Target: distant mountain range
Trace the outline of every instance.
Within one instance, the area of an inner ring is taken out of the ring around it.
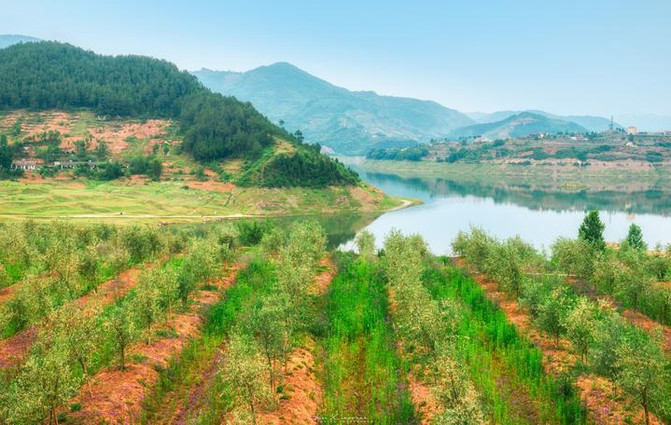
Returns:
[[[576,115],[568,116],[561,116],[538,110],[527,110],[523,111],[500,111],[492,113],[481,113],[477,112],[471,113],[465,113],[479,124],[486,124],[505,120],[510,117],[523,113],[528,113],[536,115],[541,115],[556,120],[560,120],[577,124],[589,131],[595,131],[599,132],[608,130],[611,122],[610,119],[596,116],[580,116]],[[621,126],[615,122],[616,127]]]
[[[204,85],[212,90],[249,102],[275,122],[284,121],[284,125],[290,132],[300,128],[308,142],[325,145],[340,153],[353,154],[362,154],[378,144],[387,145],[391,143],[416,142],[427,142],[432,138],[439,138],[460,127],[475,124],[474,120],[459,112],[442,106],[435,102],[378,95],[373,92],[355,92],[335,86],[287,63],[278,63],[242,73],[204,70],[194,72]]]
[[[519,137],[537,133],[604,131],[609,128],[610,120],[602,117],[590,116],[560,116],[541,111],[503,111],[492,113],[473,113],[465,114],[430,101],[377,95],[373,92],[354,92],[331,84],[287,63],[278,63],[241,73],[237,72],[202,70],[193,72],[204,85],[212,90],[249,102],[275,122],[283,121],[286,128],[292,131],[300,128],[308,142],[323,144],[342,154],[363,154],[375,147],[386,147],[428,142],[432,139],[484,136],[492,138]]]
[[[554,118],[544,114],[531,112],[519,112],[512,115],[508,115],[503,119],[492,122],[486,122],[460,128],[449,133],[447,137],[452,139],[467,138],[481,136],[493,139],[500,139],[522,137],[532,134],[543,133],[557,133],[561,132],[578,133],[583,133],[591,131],[575,122]]]
[[[18,43],[35,42],[41,41],[40,39],[32,37],[20,35],[13,35],[9,34],[1,35],[0,33],[0,49],[5,48]]]

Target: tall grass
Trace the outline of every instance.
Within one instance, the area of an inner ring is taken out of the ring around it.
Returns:
[[[361,260],[357,260],[348,254],[340,254],[340,273],[333,279],[327,298],[325,313],[328,321],[327,330],[320,344],[326,354],[323,360],[323,405],[320,413],[323,423],[344,423],[358,421],[380,424],[412,423],[416,421],[415,413],[404,380],[406,367],[398,357],[393,344],[393,331],[388,319],[387,291],[383,280],[377,273],[377,267]]]
[[[532,409],[539,417],[526,419],[543,423],[577,424],[585,422],[585,413],[575,388],[561,380],[557,380],[545,373],[542,363],[542,353],[518,333],[514,325],[509,322],[500,308],[487,299],[483,290],[471,279],[466,277],[458,269],[450,268],[445,271],[430,268],[424,275],[424,282],[434,298],[440,300],[450,299],[466,305],[456,331],[460,342],[456,344],[463,363],[467,365],[473,380],[484,395],[489,413],[496,423],[518,423],[525,418],[511,416],[510,403],[517,403],[522,400],[507,399],[508,395],[499,393],[501,390],[493,379],[492,373],[504,374],[511,380],[510,387],[521,388],[531,396],[533,404]]]

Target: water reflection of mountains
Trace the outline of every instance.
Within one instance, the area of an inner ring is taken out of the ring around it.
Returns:
[[[590,190],[572,191],[557,189],[550,190],[540,189],[524,183],[517,184],[470,181],[459,181],[443,178],[425,178],[415,177],[407,178],[390,174],[366,172],[365,177],[371,184],[381,187],[390,193],[399,192],[408,192],[406,188],[414,192],[416,197],[426,200],[437,197],[470,196],[481,198],[490,198],[497,204],[515,204],[534,210],[568,211],[597,209],[610,212],[623,212],[633,214],[646,214],[671,215],[671,191],[652,188],[648,190],[629,192],[610,190]]]

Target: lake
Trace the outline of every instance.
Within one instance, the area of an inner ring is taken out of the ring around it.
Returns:
[[[513,186],[480,183],[476,181],[460,182],[439,178],[406,177],[369,171],[356,165],[350,165],[364,180],[391,195],[422,199],[423,205],[384,214],[364,227],[374,234],[379,245],[390,231],[395,228],[407,234],[416,233],[422,235],[436,254],[450,254],[452,241],[460,230],[467,230],[472,226],[480,227],[498,238],[505,238],[518,235],[540,249],[549,247],[560,236],[575,238],[586,211],[597,208],[606,227],[605,236],[607,241],[616,242],[624,238],[630,225],[636,222],[642,229],[644,238],[651,248],[658,243],[665,245],[671,242],[671,193],[658,189],[654,189],[628,193],[607,190],[601,191],[577,192],[546,191],[529,188],[522,184]],[[349,247],[353,246],[351,240],[343,245]]]

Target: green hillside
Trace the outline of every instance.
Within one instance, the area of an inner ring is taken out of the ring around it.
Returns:
[[[202,86],[195,77],[168,62],[140,56],[103,56],[66,44],[51,42],[19,44],[0,50],[0,110],[26,109],[33,111],[90,109],[101,117],[163,118],[178,122],[178,135],[182,140],[183,151],[198,161],[205,163],[234,158],[255,162],[263,159],[264,163],[255,164],[257,168],[273,170],[272,179],[264,180],[265,173],[255,174],[256,179],[247,179],[245,184],[265,186],[304,186],[349,185],[358,183],[358,177],[340,165],[324,157],[281,128],[273,124],[250,104],[214,93]],[[276,140],[285,140],[294,146],[293,151],[285,154],[289,159],[273,157]],[[282,178],[283,174],[300,175],[302,179]],[[285,163],[298,164],[300,171],[293,170]]]
[[[475,123],[470,118],[454,110],[446,108],[434,102],[378,95],[373,92],[353,92],[333,85],[287,63],[279,63],[262,67],[243,73],[203,70],[194,73],[206,87],[218,92],[251,102],[274,122],[283,121],[286,128],[292,131],[300,128],[308,142],[324,145],[344,154],[359,154],[367,152],[374,144],[394,142],[427,142],[432,138],[438,138],[459,127]]]

